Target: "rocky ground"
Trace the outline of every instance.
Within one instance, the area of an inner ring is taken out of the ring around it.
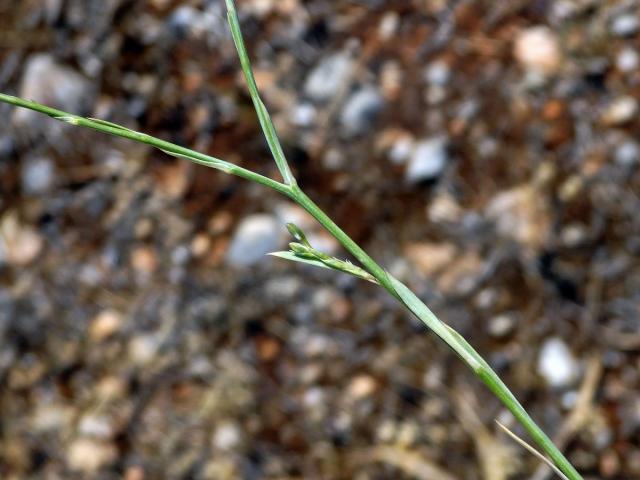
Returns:
[[[285,222],[296,221],[319,248],[343,257],[343,251],[299,209],[265,189],[128,142],[78,130],[33,113],[0,105],[0,278],[0,476],[4,478],[387,479],[546,479],[551,475],[495,426],[495,418],[522,433],[502,408],[448,350],[377,287],[336,274],[263,256],[287,245]],[[586,478],[623,479],[640,478],[640,104],[640,3],[636,1],[351,1],[250,0],[237,2],[259,83],[302,187],[349,233],[481,351]],[[81,114],[117,122],[276,176],[244,85],[224,18],[224,2],[213,0],[0,0],[0,89]]]

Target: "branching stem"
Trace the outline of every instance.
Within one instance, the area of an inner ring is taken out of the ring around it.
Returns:
[[[223,160],[102,120],[81,117],[28,100],[0,93],[0,101],[47,115],[55,119],[108,134],[133,140],[156,148],[168,154],[225,172],[268,187],[288,197],[307,211],[348,251],[377,282],[445,342],[512,413],[539,447],[569,480],[583,480],[580,475],[566,458],[528,414],[512,393],[488,364],[468,343],[463,337],[437,318],[431,311],[415,294],[378,264],[331,219],[297,184],[284,155],[273,124],[265,106],[260,98],[242,36],[233,0],[226,0],[229,20],[234,41],[239,54],[242,67],[260,123],[277,166],[283,178],[283,183]]]

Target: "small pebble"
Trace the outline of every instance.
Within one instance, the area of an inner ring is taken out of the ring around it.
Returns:
[[[417,440],[419,436],[420,429],[416,423],[412,421],[406,421],[401,424],[397,432],[396,441],[398,445],[404,447],[408,447],[414,444]]]
[[[353,62],[349,54],[345,52],[339,52],[323,59],[313,68],[307,77],[304,87],[304,91],[307,96],[313,100],[321,102],[331,99],[347,81],[353,68]]]
[[[217,427],[214,433],[212,441],[214,447],[223,451],[230,451],[235,449],[241,442],[242,435],[238,426],[233,422],[229,421],[225,421]]]
[[[124,480],[145,480],[146,476],[143,467],[138,465],[130,465],[125,471],[124,476]]]
[[[237,227],[232,237],[226,256],[226,260],[231,266],[238,267],[244,267],[252,265],[264,259],[266,254],[277,250],[284,231],[284,226],[280,224],[273,216],[265,214],[253,214],[243,219]]]
[[[309,127],[313,125],[317,114],[317,112],[314,106],[308,103],[302,103],[295,106],[291,116],[291,123],[296,126],[304,128]]]
[[[367,86],[360,89],[353,93],[347,101],[342,111],[340,119],[341,124],[345,131],[349,135],[356,135],[366,133],[371,127],[384,105],[383,97],[377,89],[371,86]]]
[[[378,34],[381,40],[387,40],[391,39],[396,32],[400,24],[400,18],[398,13],[392,11],[385,14],[380,21],[378,27]]]
[[[511,238],[524,245],[531,248],[538,248],[545,244],[551,227],[551,222],[548,202],[545,196],[538,191],[533,185],[527,184],[500,191],[490,200],[486,209],[486,216],[495,223],[497,231],[505,237]]]
[[[489,322],[488,329],[490,335],[496,338],[503,338],[507,336],[512,333],[516,325],[516,322],[514,316],[509,314],[504,314],[493,317]]]
[[[434,223],[452,223],[459,222],[463,215],[463,210],[451,195],[445,194],[440,194],[433,199],[427,207],[427,216],[429,220]]]
[[[395,164],[403,164],[409,159],[414,148],[414,142],[412,137],[408,135],[401,135],[391,146],[389,150],[388,155],[391,161]]]
[[[562,407],[566,410],[570,410],[574,408],[579,398],[578,391],[572,390],[564,393],[561,397],[561,403]]]
[[[474,303],[475,303],[476,307],[485,310],[487,310],[495,306],[498,301],[500,297],[499,291],[494,288],[488,287],[483,289],[476,295]]]
[[[144,275],[150,275],[155,271],[158,265],[158,261],[157,256],[153,248],[149,246],[143,245],[134,248],[131,253],[131,265],[135,270]]]
[[[78,428],[79,433],[86,437],[90,437],[100,439],[108,439],[112,437],[114,433],[113,425],[108,417],[98,415],[88,414],[83,417],[79,423]]]
[[[621,37],[626,37],[635,35],[640,29],[640,19],[637,15],[629,14],[625,14],[615,17],[611,24],[611,30],[614,35]]]
[[[348,397],[354,400],[359,400],[366,397],[370,396],[376,389],[377,383],[371,375],[359,375],[352,379],[347,388],[347,393]]]
[[[160,342],[157,336],[152,334],[141,334],[134,337],[129,341],[128,352],[131,362],[138,365],[143,365],[147,364],[154,359],[160,347]]]
[[[44,241],[38,231],[28,225],[20,223],[17,214],[13,213],[7,213],[0,220],[0,264],[6,262],[11,265],[18,266],[24,266],[33,262],[40,253],[44,245]]]
[[[99,342],[117,333],[122,327],[123,322],[122,315],[118,312],[112,309],[108,309],[100,312],[92,322],[89,332],[90,338],[94,341]]]
[[[21,180],[22,190],[27,194],[33,195],[43,193],[50,189],[54,181],[54,165],[50,159],[43,157],[29,160],[22,166],[21,175]]]
[[[635,71],[638,67],[640,63],[640,55],[635,49],[631,48],[623,48],[618,54],[616,58],[616,67],[621,71],[627,73]]]
[[[628,140],[616,147],[614,154],[614,159],[617,164],[623,167],[629,167],[640,163],[640,144],[632,140]]]
[[[303,400],[304,406],[311,410],[313,410],[322,407],[326,400],[326,396],[323,389],[319,387],[311,387],[304,393]]]
[[[447,141],[446,137],[436,137],[423,140],[417,143],[411,156],[407,167],[406,176],[407,181],[414,184],[424,181],[430,181],[438,178],[443,172],[448,160]]]
[[[447,63],[443,61],[437,61],[432,63],[427,66],[424,72],[424,77],[427,83],[431,85],[444,86],[450,81],[451,71]]]
[[[560,235],[561,241],[564,246],[571,247],[576,247],[583,243],[587,237],[588,232],[584,225],[576,223],[572,223],[567,225],[561,230]]]
[[[420,243],[413,243],[406,245],[404,249],[406,257],[426,276],[429,277],[441,271],[453,262],[456,257],[457,249],[453,243],[440,243],[422,242]]]
[[[624,124],[632,120],[636,117],[638,110],[638,100],[631,96],[623,96],[614,100],[605,110],[602,116],[602,120],[606,125],[615,126]]]
[[[30,428],[39,433],[52,432],[59,431],[68,426],[74,419],[75,410],[71,407],[55,403],[38,405],[37,409],[33,412],[30,418]]]
[[[73,470],[81,471],[87,474],[91,474],[96,472],[107,465],[115,461],[117,457],[117,449],[113,444],[96,440],[83,438],[79,438],[71,443],[67,449],[67,462],[69,467]]]
[[[517,60],[526,68],[540,73],[549,74],[556,72],[560,67],[562,60],[562,54],[558,40],[554,32],[548,28],[543,26],[535,26],[522,31],[517,35],[514,46],[514,54]]]
[[[545,341],[540,350],[538,360],[537,368],[538,372],[552,388],[561,388],[569,386],[577,379],[579,371],[579,365],[569,348],[563,340],[557,337],[553,337]]]
[[[79,113],[88,102],[93,91],[92,87],[86,79],[76,71],[69,67],[59,63],[49,54],[35,53],[26,58],[24,70],[18,96],[67,111]],[[16,109],[12,115],[18,125],[23,126],[29,124],[29,128],[35,128],[35,125],[46,127],[42,121],[43,117],[39,113],[25,109]]]
[[[197,258],[205,255],[209,250],[211,246],[211,240],[209,236],[204,233],[198,233],[193,239],[190,247],[191,251],[191,255]]]
[[[396,434],[397,428],[396,423],[388,419],[384,419],[378,426],[376,429],[376,436],[379,441],[386,443],[391,442],[394,438]]]
[[[185,36],[192,31],[194,27],[198,22],[200,15],[197,9],[189,6],[181,6],[176,8],[169,17],[167,24],[175,36],[180,37]]]

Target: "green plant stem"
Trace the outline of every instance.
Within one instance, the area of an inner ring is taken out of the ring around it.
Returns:
[[[292,187],[289,197],[302,207],[316,219],[335,239],[339,241],[348,252],[355,257],[368,272],[375,277],[378,282],[395,297],[399,300],[400,299],[393,289],[391,282],[386,271],[379,265],[354,241],[310,198],[297,185]]]
[[[372,274],[385,289],[405,306],[411,309],[413,313],[447,343],[506,407],[525,429],[536,443],[553,461],[564,474],[571,480],[582,480],[581,476],[563,454],[557,448],[551,440],[529,415],[509,389],[490,366],[464,338],[452,329],[447,333],[440,328],[446,325],[435,317],[424,303],[415,297],[421,304],[417,306],[433,317],[433,321],[425,320],[425,315],[408,306],[398,293],[397,288],[388,273],[379,265],[356,243],[316,204],[298,187],[293,187],[289,196],[293,200],[306,210],[358,260],[367,271]],[[454,338],[450,339],[451,334]]]
[[[257,86],[251,65],[250,59],[246,49],[234,3],[232,0],[226,0],[228,21],[239,58],[242,70],[245,77],[250,95],[262,129],[266,140],[276,164],[283,178],[285,184],[294,186],[296,184],[296,180],[291,171],[281,145],[274,125],[268,112],[266,107],[261,99]]]
[[[268,187],[282,194],[288,195],[290,190],[288,186],[260,174],[231,163],[216,158],[151,136],[146,134],[134,131],[118,125],[100,120],[87,118],[75,115],[28,100],[6,94],[0,93],[0,101],[6,103],[32,110],[49,116],[55,119],[74,125],[88,128],[111,135],[126,138],[152,146],[170,155],[186,159],[199,164],[220,170],[225,172]]]

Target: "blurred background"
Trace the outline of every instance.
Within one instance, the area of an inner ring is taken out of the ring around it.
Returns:
[[[130,142],[79,129],[2,104],[0,128],[0,474],[1,478],[192,479],[551,479],[532,457],[501,433],[494,419],[523,432],[455,356],[377,287],[345,276],[264,256],[287,245],[285,222],[296,221],[319,249],[343,257],[346,253],[301,210],[273,192]],[[640,479],[640,143],[640,1],[339,0],[245,0],[237,3],[259,85],[301,185],[346,231],[476,346],[586,478]],[[0,91],[27,97],[71,112],[117,122],[277,177],[247,94],[220,0],[0,0]]]

